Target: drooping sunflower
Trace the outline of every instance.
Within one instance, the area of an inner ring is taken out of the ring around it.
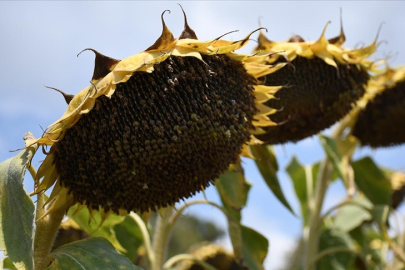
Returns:
[[[405,67],[394,69],[387,67],[383,73],[377,75],[369,81],[367,89],[367,95],[360,101],[358,106],[362,109],[358,112],[357,120],[352,129],[352,134],[359,139],[361,144],[373,147],[384,147],[393,146],[405,143],[405,127],[404,123],[405,115]]]
[[[325,34],[328,23],[317,41],[305,41],[299,36],[294,36],[285,42],[275,42],[270,40],[261,32],[259,36],[259,44],[254,51],[258,53],[276,53],[269,60],[269,64],[280,63],[291,63],[287,67],[274,74],[269,74],[262,78],[266,85],[284,85],[275,95],[276,98],[268,101],[264,104],[278,110],[271,116],[272,120],[279,124],[263,128],[267,133],[257,137],[264,141],[273,144],[280,144],[288,142],[295,142],[318,133],[322,130],[329,127],[339,120],[351,110],[352,106],[364,93],[369,76],[368,72],[375,69],[374,62],[367,60],[374,52],[377,46],[377,37],[371,45],[358,49],[349,49],[341,47],[345,41],[345,37],[342,26],[340,36],[327,40]]]
[[[93,78],[90,85],[74,96],[64,95],[69,107],[62,117],[48,127],[41,138],[31,142],[43,146],[51,146],[38,171],[36,193],[46,190],[54,186],[48,202],[48,212],[78,203],[91,209],[123,213],[134,210],[144,212],[171,205],[204,189],[242,155],[248,155],[247,145],[255,140],[251,132],[260,133],[260,127],[275,125],[267,116],[275,111],[264,104],[281,87],[259,85],[257,78],[279,70],[285,64],[271,65],[265,64],[267,56],[245,55],[233,53],[248,42],[251,33],[244,39],[234,42],[219,39],[200,41],[188,24],[184,11],[185,27],[179,38],[175,39],[165,23],[162,15],[163,32],[152,46],[140,53],[121,60],[110,58],[92,49],[96,56]]]
[[[204,242],[190,248],[191,254],[200,260],[207,263],[213,267],[218,270],[243,270],[242,266],[238,265],[234,258],[233,254],[228,253],[224,248],[218,245],[207,242]],[[206,268],[192,261],[183,261],[173,269],[180,270],[202,270]]]

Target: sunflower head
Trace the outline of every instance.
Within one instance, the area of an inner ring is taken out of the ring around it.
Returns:
[[[395,69],[388,68],[382,73],[376,76],[369,81],[367,90],[367,94],[359,104],[362,107],[352,131],[352,134],[357,137],[362,145],[367,145],[373,147],[384,147],[397,145],[405,143],[405,127],[403,121],[405,118],[405,67]]]
[[[370,45],[360,49],[349,49],[341,47],[345,41],[345,37],[342,27],[340,35],[329,40],[324,37],[328,23],[317,41],[305,41],[301,36],[294,36],[285,42],[276,42],[268,40],[261,32],[259,38],[259,44],[255,51],[259,53],[275,53],[269,59],[269,63],[289,63],[289,65],[276,73],[266,75],[263,79],[266,85],[284,85],[275,95],[275,99],[268,100],[265,104],[278,110],[270,119],[279,124],[263,129],[267,132],[257,137],[268,143],[275,144],[290,142],[295,142],[315,134],[332,125],[350,111],[352,104],[364,94],[366,84],[369,78],[368,71],[374,68],[374,63],[366,60],[376,49],[376,40]]]
[[[193,251],[190,253],[198,259],[204,261],[212,266],[216,269],[221,270],[241,270],[245,268],[237,264],[235,260],[233,255],[228,253],[225,249],[220,246],[210,243],[203,243],[193,248]],[[197,263],[189,261],[186,261],[178,265],[175,269],[180,270],[203,270],[203,267]]]
[[[50,151],[38,172],[37,180],[43,178],[36,191],[46,190],[56,182],[50,198],[50,209],[77,202],[93,209],[111,210],[115,212],[136,210],[147,211],[171,205],[202,190],[237,160],[251,140],[251,131],[274,124],[267,116],[274,111],[262,104],[272,97],[277,87],[259,86],[257,78],[279,69],[283,64],[277,66],[262,64],[268,56],[252,56],[237,54],[233,52],[246,44],[251,34],[242,40],[234,42],[219,39],[200,41],[185,19],[185,27],[179,38],[175,39],[163,20],[162,16],[163,31],[159,39],[145,51],[122,60],[107,57],[90,48],[96,55],[94,74],[90,85],[72,98],[64,115],[52,125],[36,143],[51,146]]]

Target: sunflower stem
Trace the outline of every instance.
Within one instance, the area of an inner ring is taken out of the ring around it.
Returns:
[[[165,253],[169,234],[172,226],[169,220],[173,211],[172,207],[162,208],[157,220],[156,225],[155,231],[153,239],[153,245],[152,245],[154,256],[154,260],[152,261],[151,270],[162,270],[163,264],[165,257]]]
[[[322,207],[327,190],[329,186],[331,177],[334,169],[330,160],[327,155],[326,158],[321,163],[316,182],[315,193],[311,197],[309,207],[309,225],[303,229],[307,229],[306,237],[304,237],[304,244],[306,251],[304,255],[304,264],[306,270],[316,270],[316,265],[313,265],[314,259],[319,255],[318,252],[319,238],[322,222],[326,215],[321,216]],[[332,138],[336,140],[340,140],[345,130],[353,125],[353,122],[359,111],[354,110],[349,116],[345,117],[335,129],[332,134]],[[353,152],[346,153],[346,154],[347,158],[349,161]]]
[[[309,222],[309,227],[308,236],[306,240],[306,251],[305,262],[306,270],[312,270],[317,268],[312,265],[313,258],[317,257],[319,240],[320,228],[321,228],[319,220],[321,216],[321,212],[326,192],[329,185],[329,180],[331,175],[333,171],[331,162],[330,162],[329,158],[325,158],[325,160],[321,163],[316,185],[315,193],[311,201],[310,209]]]
[[[65,209],[63,208],[54,211],[46,215],[45,202],[45,194],[42,192],[37,195],[36,220],[36,228],[34,240],[34,270],[40,270],[45,269],[47,265],[45,263],[49,255],[57,233],[65,213]]]
[[[130,215],[137,224],[141,232],[143,239],[146,252],[146,256],[148,260],[149,264],[149,265],[153,265],[154,258],[154,254],[152,250],[150,240],[150,236],[146,226],[144,222],[140,216],[133,212],[131,212]]]
[[[174,256],[171,258],[164,264],[163,269],[172,269],[173,265],[174,265],[179,262],[185,260],[190,260],[194,262],[200,266],[203,267],[204,270],[214,270],[218,269],[214,267],[208,263],[199,259],[196,257],[190,254],[181,254]]]

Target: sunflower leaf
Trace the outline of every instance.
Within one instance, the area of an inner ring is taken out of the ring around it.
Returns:
[[[300,203],[301,209],[301,213],[304,220],[304,225],[306,225],[308,221],[308,194],[312,194],[315,184],[317,171],[319,170],[319,164],[314,165],[305,167],[300,164],[296,157],[293,157],[286,169],[286,170],[293,182],[295,192],[298,199]]]
[[[117,224],[112,227],[116,238],[122,247],[126,250],[123,254],[132,261],[136,260],[138,256],[138,248],[142,246],[143,242],[143,237],[141,232],[136,222],[130,216],[126,216],[123,222]]]
[[[357,186],[374,205],[386,205],[390,204],[392,191],[390,182],[387,176],[376,165],[370,157],[366,157],[364,158],[352,163],[352,166],[354,170],[355,181]]]
[[[264,260],[267,255],[269,246],[269,241],[262,235],[256,231],[250,228],[241,225],[241,231],[243,244],[242,249],[243,254],[244,262],[247,267],[252,270],[260,270],[264,269],[263,264]]]
[[[113,229],[113,226],[123,221],[124,217],[114,214],[108,214],[107,216],[103,217],[100,211],[93,211],[91,214],[88,209],[89,208],[84,208],[77,210],[77,206],[74,206],[69,209],[68,216],[71,218],[79,225],[81,229],[89,235],[93,237],[104,237],[113,244],[115,248],[122,252],[125,252],[125,250],[116,239]]]
[[[104,269],[102,270],[129,269],[140,270],[143,268],[136,266],[127,258],[117,252],[109,241],[101,237],[97,237],[91,238],[74,242],[70,244],[64,245],[58,248],[51,253],[52,260],[47,270],[66,269]]]
[[[220,176],[215,182],[216,187],[220,196],[222,202],[224,206],[238,213],[232,214],[233,211],[229,211],[235,220],[240,221],[240,210],[245,206],[247,199],[248,193],[250,189],[251,185],[245,179],[242,166],[239,164],[235,164],[232,169],[230,169],[225,173]]]
[[[317,269],[324,269],[337,270],[348,269],[351,264],[355,258],[354,252],[349,252],[353,247],[352,241],[349,235],[343,232],[337,230],[333,230],[327,229],[321,233],[319,241],[319,250],[322,251],[329,250],[333,248],[343,248],[347,249],[347,252],[335,252],[329,255],[323,257],[318,261],[317,265]]]
[[[367,198],[363,197],[357,197],[352,200],[357,204],[348,204],[340,208],[334,220],[334,227],[339,230],[347,233],[360,226],[363,222],[368,221],[372,219],[369,208],[370,210],[373,206],[372,204]],[[364,208],[359,206],[359,204],[365,207]]]
[[[35,208],[33,202],[27,194],[23,186],[23,181],[26,168],[35,152],[36,147],[29,147],[14,157],[5,161],[0,164],[0,249],[5,251],[10,261],[14,264],[17,269],[33,269],[33,232],[34,212]]]
[[[342,180],[345,183],[347,183],[346,175],[344,172],[341,153],[339,153],[338,148],[336,141],[329,137],[322,135],[319,136],[321,144],[330,160],[331,160],[332,164],[338,175]]]
[[[230,217],[228,217],[228,231],[231,241],[233,249],[234,258],[237,263],[242,264],[243,262],[243,242],[242,237],[241,224]]]
[[[277,163],[272,146],[258,145],[252,145],[250,148],[255,158],[255,162],[263,178],[270,189],[279,201],[294,215],[295,214],[287,200],[284,195],[277,177],[278,164]]]
[[[3,265],[0,265],[0,269],[4,269],[17,270],[17,269],[14,265],[12,261],[7,257],[3,259],[1,264]]]
[[[236,164],[230,169],[216,180],[215,185],[222,201],[224,211],[227,215],[229,233],[231,240],[236,261],[241,264],[243,263],[243,252],[242,250],[243,246],[241,226],[240,224],[242,207],[245,206],[247,200],[247,196],[250,189],[250,184],[246,180],[243,173],[243,169],[240,164]]]
[[[388,218],[389,210],[389,206],[387,205],[375,205],[375,206],[371,211],[374,221],[376,221],[380,228],[384,228],[386,226]]]

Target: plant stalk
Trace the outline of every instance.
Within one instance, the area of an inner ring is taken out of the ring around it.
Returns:
[[[36,218],[36,226],[34,242],[34,270],[40,270],[45,269],[47,265],[45,263],[49,255],[60,225],[65,213],[65,209],[61,208],[44,216],[46,212],[45,206],[45,196],[43,192],[42,192],[37,195]]]
[[[168,242],[168,238],[172,226],[169,220],[173,211],[172,207],[162,208],[158,217],[154,234],[153,242],[152,246],[154,255],[154,260],[152,261],[151,270],[161,270],[163,266],[165,255],[166,247]]]
[[[329,158],[325,158],[325,160],[321,163],[316,185],[314,196],[310,204],[309,229],[307,241],[306,245],[305,267],[306,270],[312,270],[316,269],[312,265],[313,258],[317,257],[318,249],[320,228],[321,228],[319,221],[321,216],[321,212],[326,192],[329,185],[330,178],[333,171],[331,162],[330,162]]]
[[[146,252],[146,256],[150,265],[152,265],[154,260],[154,255],[151,246],[150,240],[150,236],[146,226],[142,219],[136,213],[132,212],[131,211],[130,215],[138,225],[142,235],[145,247]]]

